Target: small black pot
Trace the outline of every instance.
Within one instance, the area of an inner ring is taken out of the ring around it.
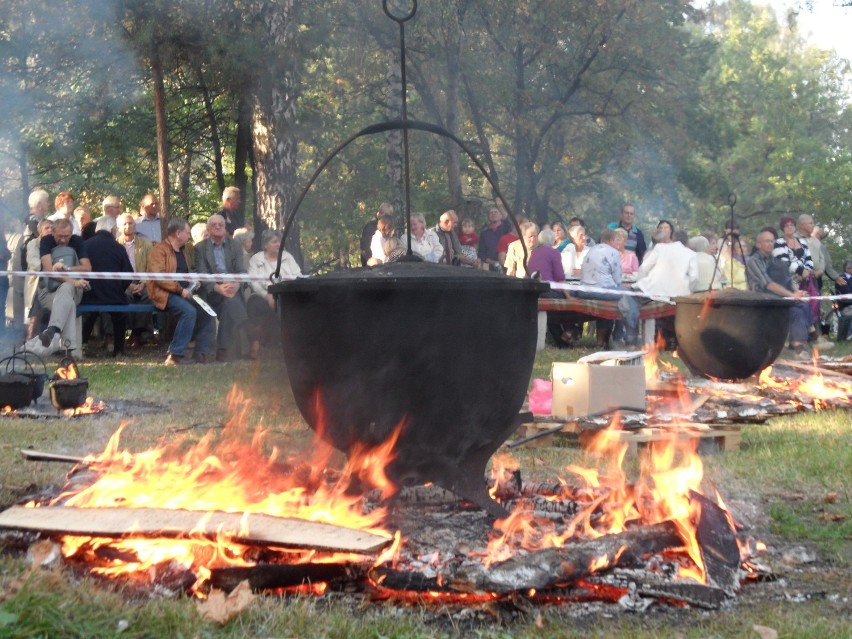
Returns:
[[[88,387],[88,380],[83,378],[76,379],[54,379],[49,383],[51,402],[58,410],[78,408],[86,402]]]
[[[731,381],[746,379],[770,365],[783,350],[789,330],[790,312],[793,301],[779,296],[731,289],[725,289],[676,298],[675,330],[678,343],[678,354],[692,372],[705,377]]]
[[[33,378],[27,375],[16,373],[8,373],[0,375],[0,407],[10,406],[13,410],[28,406],[33,401],[34,382]]]

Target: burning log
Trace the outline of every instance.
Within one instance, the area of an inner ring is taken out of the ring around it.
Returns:
[[[243,581],[247,581],[253,591],[287,588],[309,583],[317,584],[323,582],[344,581],[355,581],[366,573],[367,567],[351,563],[309,563],[307,564],[264,564],[247,567],[228,567],[211,569],[209,582],[212,587],[229,593]]]
[[[739,588],[740,553],[735,530],[727,513],[715,503],[699,493],[690,491],[690,499],[699,501],[701,507],[696,532],[696,536],[708,581],[730,596]]]
[[[331,550],[366,554],[377,553],[391,542],[389,538],[332,524],[258,514],[251,514],[160,509],[84,508],[57,507],[29,508],[16,506],[0,513],[0,528],[7,528],[73,535],[114,538],[188,538],[191,534],[214,538],[220,534],[230,536],[234,542],[246,545],[269,545],[288,548]]]
[[[451,587],[463,592],[492,592],[501,594],[532,589],[540,589],[583,578],[604,567],[627,566],[637,562],[642,556],[681,546],[683,542],[674,524],[669,521],[574,543],[557,548],[551,548],[516,557],[493,565],[488,568],[478,568],[474,571],[462,571],[450,580]]]
[[[400,570],[383,567],[377,567],[370,571],[369,576],[374,584],[383,589],[424,593],[429,592],[455,592],[453,588],[447,585],[441,577],[428,576],[420,572],[409,570]]]

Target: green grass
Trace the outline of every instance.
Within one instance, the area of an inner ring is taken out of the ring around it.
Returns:
[[[203,621],[189,597],[144,596],[84,577],[69,569],[29,573],[26,558],[13,543],[0,548],[0,638],[109,637],[211,637],[477,637],[584,638],[597,637],[705,639],[711,637],[755,639],[754,624],[776,628],[781,638],[848,638],[850,625],[852,514],[849,485],[852,466],[852,428],[849,412],[826,412],[773,419],[766,425],[745,426],[740,450],[704,457],[707,480],[746,515],[747,523],[771,546],[765,560],[784,576],[784,583],[748,585],[730,607],[713,613],[658,607],[643,615],[626,614],[614,605],[533,607],[508,603],[465,611],[433,605],[403,605],[338,594],[315,597],[259,596],[247,611],[223,626]],[[124,419],[131,422],[121,439],[125,448],[141,451],[160,440],[197,439],[226,420],[228,392],[236,382],[251,404],[246,420],[269,430],[268,445],[280,447],[287,454],[310,444],[311,435],[295,408],[284,371],[272,362],[166,368],[157,365],[163,358],[132,355],[120,363],[108,358],[86,360],[80,369],[90,382],[90,394],[107,402],[121,399],[156,404],[164,410],[131,415],[111,414],[74,420],[28,420],[0,416],[0,504],[16,503],[22,496],[62,484],[67,465],[23,461],[16,451],[25,447],[79,455],[100,451]],[[565,465],[582,461],[582,453],[572,447],[514,450],[526,478],[566,476]],[[572,361],[593,350],[589,342],[585,347],[559,351],[548,347],[537,356],[533,377],[548,378],[552,361]],[[781,559],[784,547],[801,544],[816,551],[819,560],[811,567],[790,566]],[[798,593],[818,593],[793,605],[784,597]],[[846,603],[819,595],[822,591],[847,597]]]

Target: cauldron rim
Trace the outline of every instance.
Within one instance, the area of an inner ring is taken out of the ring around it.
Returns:
[[[791,306],[796,302],[792,299],[772,294],[753,291],[746,291],[730,288],[725,289],[699,292],[684,296],[674,297],[675,304],[692,305],[696,304],[701,305],[706,304],[709,298],[712,305],[717,306],[721,305],[740,306]]]
[[[477,269],[469,269],[453,266],[427,263],[401,262],[376,266],[350,269],[342,269],[322,275],[278,282],[270,286],[268,290],[271,294],[296,291],[315,291],[321,288],[341,286],[352,287],[362,290],[394,288],[401,290],[411,289],[424,290],[509,290],[542,292],[549,289],[548,283],[537,280],[516,278]]]

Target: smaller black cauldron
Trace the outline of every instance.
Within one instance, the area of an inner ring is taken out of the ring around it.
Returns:
[[[86,402],[88,387],[88,380],[79,376],[79,371],[73,358],[67,356],[60,361],[58,369],[66,369],[67,378],[55,373],[49,384],[51,401],[54,407],[58,410],[78,408]]]
[[[740,380],[750,377],[771,364],[782,351],[789,331],[790,311],[793,301],[775,295],[729,289],[723,289],[676,298],[675,330],[678,342],[678,354],[693,373],[706,377],[724,380]]]
[[[32,377],[18,373],[5,373],[0,376],[0,407],[9,407],[13,409],[19,409],[27,406],[33,401],[33,395],[34,381]]]

